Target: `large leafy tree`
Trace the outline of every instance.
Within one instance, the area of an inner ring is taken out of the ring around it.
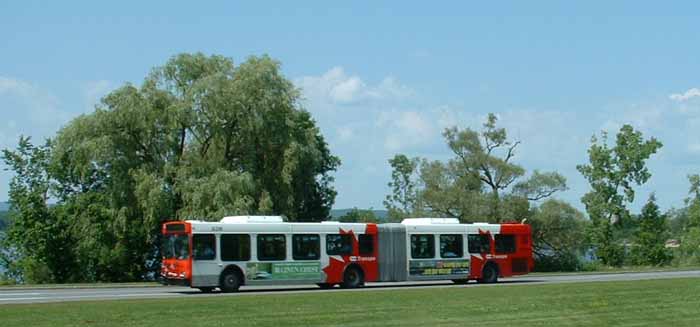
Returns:
[[[585,240],[585,230],[589,222],[580,211],[563,201],[552,199],[548,199],[539,206],[534,208],[532,216],[529,220],[533,231],[533,251],[538,261],[536,267],[540,270],[576,270],[580,268],[579,257],[583,255],[588,245]]]
[[[73,252],[81,266],[87,267],[84,280],[133,280],[141,278],[157,266],[159,225],[166,219],[191,219],[217,220],[226,215],[263,213],[285,215],[290,221],[316,221],[327,219],[336,194],[331,173],[340,165],[339,159],[331,154],[323,137],[309,113],[300,106],[300,91],[280,73],[280,63],[266,56],[252,57],[236,67],[230,58],[198,54],[180,54],[153,70],[139,87],[127,84],[108,94],[94,112],[78,117],[61,129],[47,149],[46,168],[38,169],[50,177],[51,189],[59,203],[56,207],[69,222],[68,230],[77,236]],[[14,204],[20,197],[10,197]]]
[[[589,163],[577,166],[577,168],[590,184],[591,190],[581,198],[592,221],[590,237],[596,249],[597,256],[604,264],[615,265],[622,264],[624,257],[623,247],[614,240],[614,228],[617,224],[630,216],[627,205],[634,201],[635,193],[634,186],[642,185],[652,176],[646,166],[646,162],[663,144],[654,138],[645,140],[641,132],[635,131],[631,125],[624,125],[617,134],[614,146],[608,146],[607,134],[603,133],[601,140],[594,136],[591,141],[591,146],[588,151]]]
[[[536,170],[529,178],[525,178],[525,169],[513,162],[520,141],[509,140],[505,128],[497,127],[497,117],[490,113],[480,132],[470,129],[448,128],[442,133],[454,157],[446,162],[412,159],[399,155],[389,161],[393,168],[392,181],[389,185],[393,188],[391,195],[387,196],[386,206],[391,209],[410,201],[398,200],[405,198],[404,194],[409,194],[412,198],[413,210],[420,213],[425,212],[459,218],[463,221],[497,221],[527,218],[529,201],[541,200],[566,189],[566,179],[556,172],[542,173]],[[416,172],[419,176],[411,192],[405,192],[405,188],[396,188],[396,185],[406,185],[404,176],[410,176]],[[413,164],[396,164],[399,159],[404,162]]]
[[[521,142],[508,140],[506,130],[496,127],[497,117],[490,113],[481,133],[468,128],[463,130],[454,127],[446,129],[443,134],[449,147],[456,157],[454,164],[463,178],[469,177],[476,178],[490,191],[491,203],[489,217],[496,220],[500,215],[499,208],[501,192],[506,189],[525,173],[524,169],[511,161],[514,157],[516,148]]]

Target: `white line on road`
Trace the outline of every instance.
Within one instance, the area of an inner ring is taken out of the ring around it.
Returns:
[[[84,295],[70,296],[54,297],[50,296],[40,297],[9,298],[0,298],[0,301],[26,301],[30,300],[53,301],[59,301],[75,299],[88,299],[92,298],[97,299],[102,299],[106,296],[103,294],[98,294],[94,295]],[[177,296],[177,294],[159,293],[141,293],[137,294],[115,294],[109,295],[116,298],[137,297],[155,297],[153,296],[160,297]]]
[[[0,292],[0,296],[29,296],[36,295],[40,295],[43,293],[8,293]]]

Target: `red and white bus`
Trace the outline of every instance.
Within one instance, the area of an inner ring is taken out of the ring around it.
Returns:
[[[498,278],[529,273],[533,267],[531,230],[529,225],[516,223],[496,224],[460,224],[456,218],[420,218],[406,219],[399,223],[376,224],[327,222],[315,223],[286,223],[281,217],[267,216],[237,216],[223,218],[220,222],[184,221],[167,222],[163,226],[163,235],[161,279],[165,284],[190,286],[208,292],[218,288],[224,292],[234,292],[242,285],[307,284],[314,283],[325,289],[338,285],[347,288],[361,287],[365,282],[429,280],[452,280],[457,283],[465,283],[470,280],[488,283],[496,282]]]

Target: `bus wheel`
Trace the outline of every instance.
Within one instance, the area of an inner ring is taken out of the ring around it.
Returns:
[[[360,287],[364,285],[364,277],[362,272],[359,268],[351,266],[347,268],[344,275],[343,282],[341,285],[344,288],[356,288]]]
[[[488,264],[483,268],[482,273],[482,278],[477,280],[480,283],[496,283],[498,279],[498,273],[497,269],[494,264],[490,263],[492,264]]]
[[[214,287],[200,287],[199,290],[203,293],[211,293],[214,289]]]
[[[240,275],[236,271],[231,270],[225,271],[221,278],[220,284],[220,288],[222,292],[228,293],[237,291],[240,287],[241,281]]]
[[[333,288],[335,284],[329,283],[318,283],[317,285],[322,289],[329,289]]]
[[[469,280],[467,279],[454,279],[456,280],[452,280],[454,284],[463,285],[463,284],[467,284]]]

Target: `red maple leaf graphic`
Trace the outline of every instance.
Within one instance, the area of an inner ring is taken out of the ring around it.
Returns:
[[[345,255],[341,256],[337,255],[332,255],[334,256],[329,256],[329,265],[323,269],[327,276],[326,283],[338,283],[342,282],[343,278],[343,274],[346,266],[346,264],[350,262],[350,255]],[[353,248],[352,253],[357,253],[357,239],[353,231],[345,231],[341,228],[339,228],[339,234],[344,235],[351,235],[353,239]],[[341,257],[342,261],[338,260],[337,257]]]

